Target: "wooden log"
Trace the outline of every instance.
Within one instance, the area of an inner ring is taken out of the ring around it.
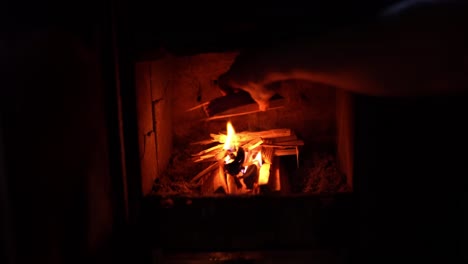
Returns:
[[[274,143],[274,145],[283,146],[303,146],[304,144],[305,143],[301,140],[296,140],[294,141],[287,141]]]
[[[205,105],[203,105],[205,113],[208,117],[212,117],[219,114],[234,114],[231,112],[243,112],[255,110],[258,110],[258,106],[252,98],[249,93],[239,90],[235,92],[229,93],[224,96],[216,98],[210,101]],[[275,95],[270,100],[272,106],[277,106],[279,100],[284,100],[281,96]],[[242,107],[246,107],[251,110],[242,110]],[[284,105],[284,102],[281,103]]]
[[[191,183],[194,183],[199,179],[204,176],[211,171],[217,168],[218,165],[219,167],[219,163],[217,162],[215,162],[199,173],[193,178],[192,177]]]
[[[215,115],[233,108],[245,105],[254,104],[255,102],[251,97],[249,93],[244,91],[239,91],[234,93],[230,93],[224,96],[216,98],[208,102],[204,105],[204,109],[205,113],[209,118]]]
[[[270,163],[266,163],[262,165],[259,172],[258,183],[258,185],[264,185],[268,184],[270,175],[270,169],[271,165]]]
[[[267,163],[271,164],[273,160],[273,157],[275,149],[273,148],[263,148],[262,146],[262,159],[263,159],[265,163]]]
[[[263,140],[262,139],[258,137],[243,145],[241,146],[248,151],[250,151],[260,146],[263,142]]]
[[[227,189],[226,180],[223,168],[220,165],[216,171],[216,169],[211,172],[204,181],[201,186],[201,190],[202,194],[208,195],[216,193],[227,193]]]
[[[295,141],[297,140],[297,136],[293,134],[292,135],[283,137],[279,137],[271,138],[271,140],[273,144],[282,142]]]
[[[296,148],[290,148],[286,149],[274,149],[274,156],[283,156],[296,155],[297,153],[297,152]]]
[[[270,191],[280,191],[281,189],[281,181],[280,176],[281,178],[280,171],[280,159],[279,157],[275,157],[271,166],[272,166],[270,170],[269,180],[267,184]]]
[[[282,128],[280,129],[274,129],[262,131],[255,132],[245,131],[237,133],[236,134],[236,135],[239,139],[239,141],[247,141],[251,140],[256,137],[260,137],[264,139],[272,138],[287,137],[291,136],[292,134],[291,130]],[[210,134],[214,141],[218,142],[223,143],[225,142],[226,136],[225,134]]]
[[[262,146],[268,148],[266,147],[277,148],[290,148],[299,146],[303,146],[304,144],[304,142],[302,141],[296,141],[292,142],[284,142],[273,144],[262,144]]]
[[[207,154],[211,152],[216,152],[216,153],[222,149],[223,145],[218,145],[214,146],[205,150],[201,151],[198,153],[191,155],[194,156],[199,156]]]
[[[256,109],[258,110],[245,111],[241,111],[237,113],[221,115],[219,116],[215,116],[204,119],[202,120],[205,121],[210,121],[214,120],[225,119],[237,116],[247,115],[257,113],[263,111]],[[271,107],[266,110],[266,111],[270,111],[282,108],[284,108],[284,106],[280,106],[276,107]]]
[[[210,158],[206,158],[204,159],[200,158],[196,158],[192,160],[192,161],[196,163],[201,162],[215,162],[219,160],[219,159],[214,158],[216,157],[212,157]]]
[[[189,144],[194,145],[205,145],[210,144],[215,142],[217,142],[212,139],[207,139],[209,140],[196,141]]]
[[[191,108],[186,110],[186,112],[192,111],[200,108],[206,107],[209,103],[210,102],[207,102],[200,104]]]

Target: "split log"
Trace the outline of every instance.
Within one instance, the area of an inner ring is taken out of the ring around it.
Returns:
[[[208,102],[203,105],[205,113],[209,118],[236,108],[248,105],[255,107],[255,110],[258,109],[258,106],[252,98],[249,93],[244,91],[240,90],[236,92],[229,93],[224,96],[216,98]],[[280,96],[276,95],[271,98],[271,102],[274,104],[276,100],[284,99]],[[229,113],[223,113],[226,114],[231,114]]]
[[[263,170],[270,168],[270,164],[273,164],[274,157],[289,155],[295,155],[298,161],[299,148],[297,147],[304,145],[304,141],[297,139],[297,135],[294,135],[290,129],[274,129],[270,130],[254,132],[246,131],[237,133],[236,136],[241,149],[247,151],[249,156],[242,162],[243,166],[248,166],[253,165],[255,157],[260,150],[262,153],[262,158],[264,165],[269,164]],[[213,172],[216,168],[224,170],[223,162],[226,152],[223,147],[227,137],[225,134],[210,134],[212,139],[198,142],[194,144],[204,144],[219,143],[216,145],[208,148],[193,155],[192,161],[197,162],[215,162],[194,177],[191,182],[196,182],[201,178],[206,177],[213,180]],[[245,181],[228,175],[225,190],[229,194],[234,194],[245,193],[252,188],[246,188],[244,181],[240,187],[238,180]],[[275,168],[276,164],[271,166],[272,171],[268,178],[272,178],[274,182],[272,184],[271,179],[267,180],[263,179],[261,185],[268,184],[269,185],[273,184],[273,190],[280,190],[279,173]],[[249,183],[249,187],[253,187],[253,181]],[[266,170],[262,173],[266,175]],[[256,175],[257,179],[261,175]],[[261,183],[254,182],[258,185]],[[257,170],[257,174],[261,173]]]
[[[252,98],[248,92],[243,91],[239,91],[235,93],[230,93],[224,96],[216,98],[210,101],[203,105],[205,113],[209,118],[215,115],[233,108],[241,106],[250,104],[254,104],[256,102]]]
[[[289,129],[273,129],[269,130],[256,132],[250,132],[248,131],[237,133],[236,134],[240,142],[245,141],[249,141],[255,138],[255,137],[259,137],[265,139],[270,138],[287,137],[291,135],[291,130]],[[213,139],[212,143],[213,142],[225,143],[226,138],[226,134],[210,134],[210,135]]]
[[[269,139],[270,140],[272,144],[283,142],[292,141],[298,140],[297,136],[293,134],[293,135],[281,137],[277,137]]]
[[[260,138],[257,138],[253,140],[241,146],[248,151],[251,151],[256,148],[260,146],[263,142],[264,141]]]
[[[214,146],[205,150],[199,152],[199,153],[191,155],[193,156],[197,156],[209,154],[211,152],[216,152],[221,150],[223,146],[224,145],[218,145]]]
[[[270,163],[266,163],[262,165],[259,172],[258,185],[264,185],[268,184],[270,175],[270,169],[271,165]]]
[[[194,183],[199,179],[204,176],[209,172],[219,167],[219,163],[217,162],[215,162],[199,173],[193,178],[192,177],[191,183]]]
[[[297,150],[295,149],[297,148],[290,148],[286,149],[274,149],[274,156],[283,156],[296,155]]]
[[[214,120],[225,119],[237,116],[247,115],[262,112],[262,110],[257,110],[245,111],[239,111],[235,113],[231,114],[227,114],[223,115],[210,117],[203,120],[204,121],[210,121]],[[284,108],[284,106],[279,106],[275,107],[271,107],[266,110],[267,111],[278,110],[276,109]],[[257,107],[256,105],[253,106]]]
[[[265,163],[271,164],[273,160],[274,150],[275,152],[274,148],[263,148],[263,146],[261,150],[262,152],[262,159],[263,159]]]
[[[226,194],[227,192],[227,188],[225,175],[223,170],[221,166],[216,170],[212,171],[206,179],[201,186],[201,192],[204,194],[208,195],[216,193],[222,193]]]
[[[268,189],[272,191],[279,191],[281,190],[280,167],[280,161],[279,157],[275,157],[273,162],[272,167],[270,170],[270,172],[268,184]]]

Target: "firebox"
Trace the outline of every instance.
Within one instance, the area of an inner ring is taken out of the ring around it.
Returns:
[[[248,93],[241,91],[225,94],[217,84],[217,77],[229,69],[236,56],[236,52],[198,54],[190,56],[172,56],[168,54],[158,60],[137,62],[136,68],[139,151],[142,176],[142,190],[145,195],[168,196],[189,196],[261,195],[268,193],[286,195],[331,193],[352,193],[352,100],[351,96],[334,88],[300,81],[292,81],[277,83],[286,94],[278,94],[272,98],[270,108],[266,111],[260,111]]]
[[[324,259],[336,261],[345,257],[349,249],[350,228],[341,221],[352,217],[351,196],[353,188],[353,95],[331,87],[299,81],[289,81],[276,84],[289,93],[273,95],[269,109],[261,112],[248,93],[241,91],[226,94],[218,87],[217,77],[228,70],[239,52],[233,51],[199,53],[186,56],[166,54],[154,60],[143,60],[136,63],[135,72],[137,103],[139,155],[141,171],[141,189],[145,198],[144,208],[145,237],[150,233],[153,256],[157,259],[164,258],[171,263],[184,263],[189,260],[231,260],[237,258],[264,261],[275,259],[275,254],[284,259]]]

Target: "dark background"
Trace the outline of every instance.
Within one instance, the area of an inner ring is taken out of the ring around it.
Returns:
[[[332,29],[372,20],[387,7],[396,2],[388,0],[373,1],[272,1],[261,3],[254,1],[231,1],[225,2],[203,1],[131,1],[117,0],[115,1],[73,1],[59,4],[42,1],[8,1],[2,11],[2,25],[7,31],[30,30],[36,28],[57,28],[87,35],[97,25],[109,22],[109,17],[105,15],[113,7],[121,36],[125,36],[126,44],[131,46],[137,53],[150,52],[156,47],[162,46],[174,52],[180,53],[242,48],[251,45],[264,45],[273,41],[298,35],[307,35],[324,33]]]
[[[133,264],[146,258],[140,254],[149,238],[143,239],[132,232],[139,223],[138,160],[136,138],[136,119],[133,88],[133,62],[140,59],[158,57],[164,49],[179,55],[210,51],[223,51],[268,45],[284,39],[306,36],[318,36],[331,30],[358,23],[370,23],[391,1],[288,1],[257,4],[250,2],[224,2],[212,3],[172,1],[165,2],[121,1],[76,1],[57,3],[34,1],[8,1],[0,7],[1,30],[1,140],[1,234],[0,263],[104,263],[128,261]],[[421,98],[417,100],[384,100],[362,97],[358,101],[356,127],[356,206],[354,210],[359,220],[354,226],[357,255],[373,263],[390,259],[399,261],[408,256],[413,260],[440,261],[446,263],[458,263],[465,248],[459,242],[463,231],[462,202],[467,172],[466,153],[466,98]],[[119,117],[119,95],[123,112]],[[124,144],[120,144],[121,130],[125,139]]]

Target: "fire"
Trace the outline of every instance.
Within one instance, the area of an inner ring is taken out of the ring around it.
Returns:
[[[231,123],[232,122],[228,122],[227,125],[227,136],[224,145],[223,149],[226,150],[233,150],[233,151],[237,150],[238,146],[238,137],[235,132],[234,128]]]
[[[259,167],[263,166],[262,165],[262,154],[260,150],[255,157],[253,162],[257,162]]]

